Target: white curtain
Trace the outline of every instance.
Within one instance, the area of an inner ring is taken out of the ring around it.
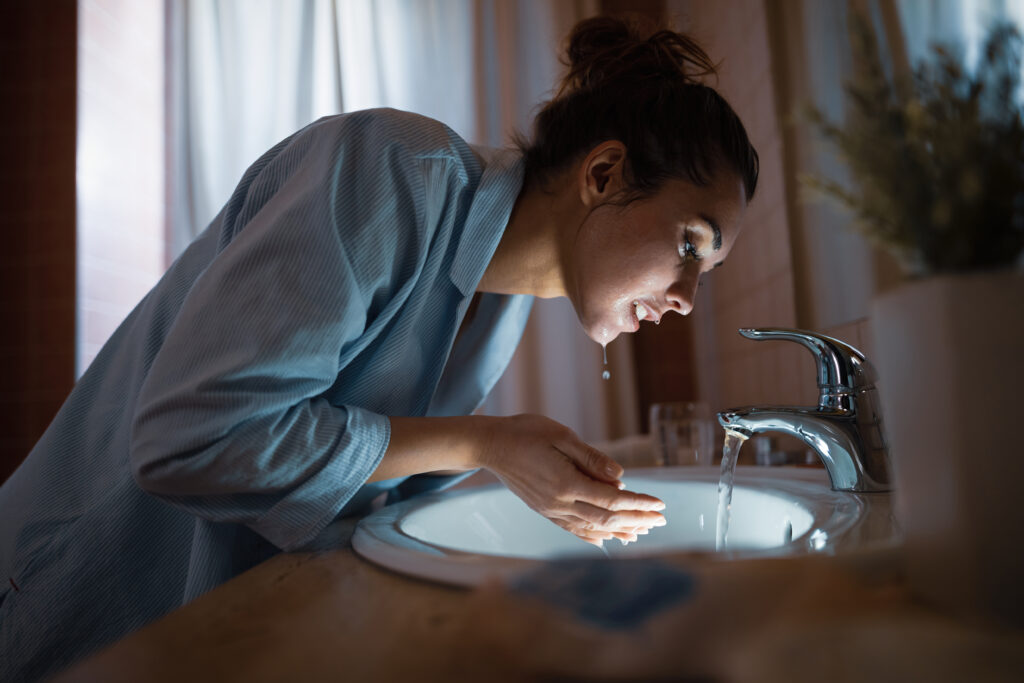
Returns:
[[[169,3],[170,93],[169,103],[170,257],[175,258],[210,221],[230,195],[245,169],[275,142],[320,116],[340,111],[340,78],[335,57],[336,40],[332,33],[332,3],[322,0],[247,0],[240,2],[182,0]]]
[[[382,106],[414,111],[444,122],[473,144],[506,145],[513,130],[527,131],[536,106],[549,96],[562,68],[558,59],[564,36],[576,21],[597,11],[597,0],[180,0],[169,5],[171,66],[170,101],[171,245],[175,256],[205,227],[226,200],[246,167],[277,141],[323,115]],[[601,440],[637,431],[635,378],[629,339],[615,342],[608,349],[612,380],[601,381],[601,349],[581,332],[571,306],[565,300],[538,301],[518,353],[483,410],[495,414],[541,412],[568,425],[589,440]]]
[[[1024,0],[931,0],[927,3],[904,0],[895,4],[902,22],[908,56],[913,63],[930,54],[930,46],[937,42],[953,46],[962,52],[968,65],[975,64],[987,31],[992,22],[999,20],[1011,21],[1024,30]]]

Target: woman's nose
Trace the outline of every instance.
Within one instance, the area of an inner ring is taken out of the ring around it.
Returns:
[[[699,282],[700,274],[693,276],[685,276],[674,284],[668,289],[666,298],[670,309],[676,311],[682,315],[688,315],[693,309],[696,292]]]

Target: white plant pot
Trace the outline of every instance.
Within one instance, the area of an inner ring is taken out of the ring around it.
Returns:
[[[893,463],[897,516],[905,535],[908,579],[912,590],[920,598],[962,614],[992,617],[1019,624],[1024,623],[1024,438],[1018,428],[1024,421],[1024,275],[1016,271],[937,277],[909,284],[874,301],[872,321],[879,389]]]

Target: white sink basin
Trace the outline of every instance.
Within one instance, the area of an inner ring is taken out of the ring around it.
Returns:
[[[824,471],[792,468],[738,468],[726,551],[715,553],[718,469],[685,467],[633,470],[624,479],[628,489],[656,496],[666,503],[667,526],[654,529],[637,543],[623,546],[615,540],[604,543],[609,555],[618,558],[683,553],[712,553],[715,559],[834,551],[842,537],[866,517],[869,508],[878,508],[888,518],[888,494],[860,496],[832,491]],[[355,550],[366,559],[400,573],[456,585],[476,585],[491,575],[512,575],[539,561],[570,557],[605,557],[601,550],[574,537],[535,513],[504,487],[490,486],[418,498],[382,509],[361,521],[352,540]]]

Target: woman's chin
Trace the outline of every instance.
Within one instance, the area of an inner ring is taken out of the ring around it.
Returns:
[[[581,315],[579,308],[574,306],[576,310],[577,318],[587,336],[599,344],[605,345],[611,342],[624,332],[635,332],[639,327],[640,323],[630,307],[629,315],[625,318],[617,316],[610,316],[604,317]]]
[[[606,345],[614,340],[624,331],[636,331],[634,330],[623,329],[624,325],[613,325],[606,323],[598,323],[584,328],[588,336],[597,343],[602,345]]]

